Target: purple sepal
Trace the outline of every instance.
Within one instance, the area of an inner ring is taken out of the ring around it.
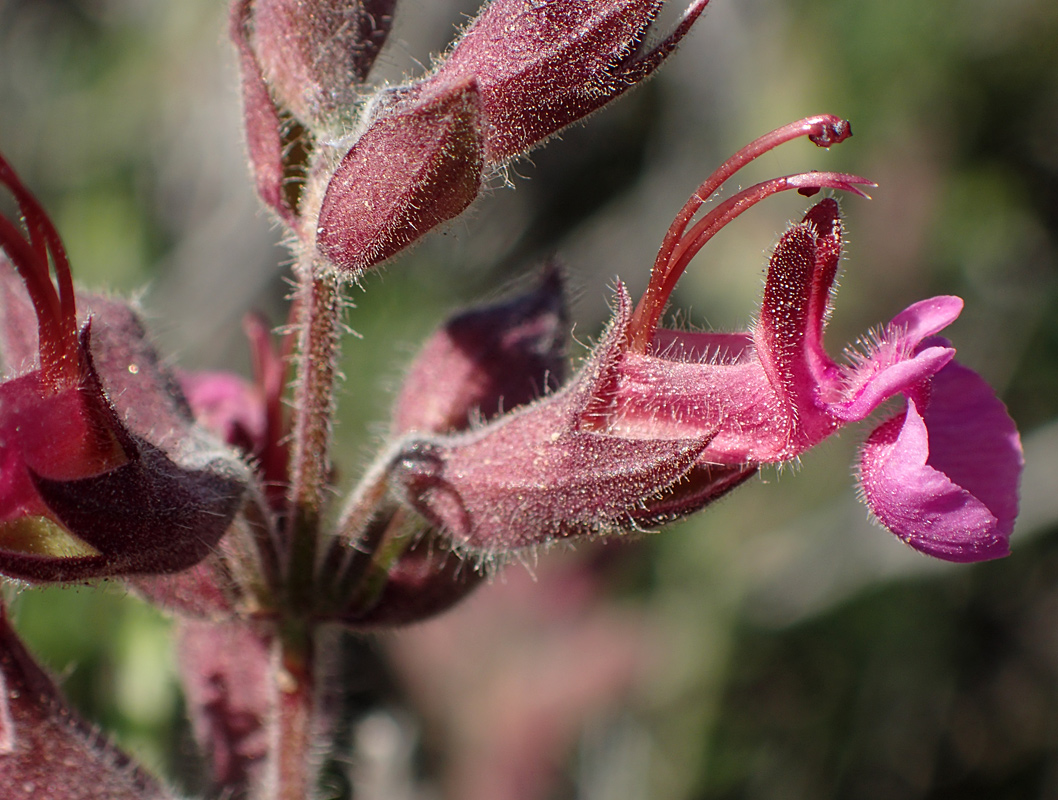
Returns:
[[[410,367],[394,407],[392,428],[397,435],[413,431],[443,433],[467,429],[475,418],[485,420],[529,402],[561,384],[565,371],[565,347],[568,324],[560,270],[552,263],[547,266],[537,288],[501,303],[469,309],[451,318],[431,336]]]
[[[661,498],[667,505],[708,444],[711,434],[679,439],[633,439],[611,436],[595,427],[604,414],[607,393],[614,380],[630,309],[627,295],[621,290],[617,319],[589,362],[565,390],[505,416],[487,426],[458,436],[409,439],[394,458],[391,484],[399,496],[451,539],[457,549],[483,556],[497,555],[576,536],[591,536],[634,528],[636,517],[648,513],[653,501]]]
[[[530,3],[523,0],[492,0],[479,14],[425,85],[447,85],[471,79],[478,83],[486,127],[486,158],[496,164],[522,154],[557,131],[593,113],[650,75],[668,56],[704,10],[708,0],[695,0],[685,11],[675,31],[654,46],[646,45],[651,25],[664,5],[663,0],[564,0]]]
[[[318,250],[338,269],[355,279],[371,267],[403,250],[433,228],[457,216],[470,205],[480,191],[484,164],[478,92],[474,81],[466,81],[431,92],[416,93],[414,101],[391,108],[377,118],[341,160],[328,185],[321,206],[316,233]]]
[[[188,568],[214,550],[238,509],[249,473],[243,462],[193,425],[190,410],[172,375],[160,362],[135,312],[121,301],[87,295],[83,300],[93,311],[82,331],[80,348],[83,370],[79,385],[48,395],[41,388],[38,370],[0,384],[0,428],[9,429],[0,448],[3,470],[0,486],[0,572],[29,581],[67,581],[114,575],[170,573]],[[0,270],[9,303],[5,319],[10,325],[30,307],[14,282],[14,270]],[[38,345],[28,337],[5,340],[5,358],[31,364],[26,350]]]
[[[241,503],[245,476],[227,469],[226,460],[214,459],[197,470],[173,463],[163,452],[142,442],[135,459],[101,475],[63,482],[34,475],[37,491],[60,523],[80,539],[101,552],[105,558],[43,558],[7,552],[0,557],[0,568],[7,574],[39,581],[63,581],[109,575],[171,573],[191,567],[209,554],[226,531]]]
[[[433,532],[424,532],[419,541],[402,554],[395,565],[388,572],[385,585],[372,603],[365,607],[355,602],[336,616],[337,621],[358,630],[371,630],[411,624],[433,617],[446,611],[477,588],[484,579],[484,573],[474,565],[456,555]]]

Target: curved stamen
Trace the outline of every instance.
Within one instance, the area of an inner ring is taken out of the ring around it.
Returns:
[[[874,187],[878,184],[855,175],[829,172],[806,172],[782,177],[756,184],[727,199],[709,212],[677,243],[663,269],[653,271],[646,291],[635,309],[630,324],[630,350],[644,354],[656,329],[665,305],[678,280],[691,260],[710,239],[731,221],[762,200],[776,193],[792,189],[807,191],[830,188],[848,191],[869,199],[868,195],[857,187],[862,186]]]
[[[851,135],[851,127],[847,121],[832,115],[816,115],[784,126],[764,135],[740,150],[710,175],[679,212],[667,232],[652,269],[650,282],[633,315],[630,326],[630,346],[634,352],[645,352],[671,292],[691,257],[725,224],[765,197],[775,192],[793,188],[804,190],[828,187],[850,190],[862,195],[855,185],[876,185],[859,177],[835,173],[805,173],[762,183],[743,191],[721,204],[696,224],[690,233],[686,233],[687,226],[701,207],[730,177],[747,164],[780,144],[805,136],[819,146],[826,147],[843,141]]]
[[[6,218],[0,217],[0,246],[7,254],[26,285],[38,319],[38,332],[40,360],[45,390],[51,392],[76,383],[79,376],[79,360],[67,358],[68,353],[76,352],[77,341],[75,336],[70,347],[61,323],[60,302],[47,270],[47,265],[39,260],[36,250]]]
[[[792,189],[807,191],[829,188],[848,191],[865,198],[871,199],[859,186],[876,187],[875,183],[861,177],[844,173],[820,172],[811,171],[782,177],[756,184],[726,200],[701,219],[681,241],[674,251],[667,272],[666,285],[673,287],[691,259],[721,228],[754,205],[772,194]]]
[[[45,389],[51,392],[77,383],[80,375],[80,364],[75,299],[69,262],[60,238],[41,205],[24,186],[6,160],[0,155],[0,185],[6,186],[15,198],[24,221],[28,239],[10,220],[0,217],[0,244],[25,282],[38,319],[41,367]],[[49,259],[55,271],[57,287],[53,284],[49,267]]]
[[[694,214],[720,187],[724,182],[743,167],[765,153],[784,143],[805,136],[819,146],[826,148],[843,141],[852,135],[850,122],[836,116],[824,114],[807,117],[774,130],[760,137],[741,149],[711,174],[694,193],[677,215],[666,234],[656,259],[654,269],[659,269],[666,263]]]

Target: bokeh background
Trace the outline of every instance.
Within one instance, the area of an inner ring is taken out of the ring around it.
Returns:
[[[961,294],[967,310],[950,332],[963,360],[996,385],[1023,431],[1028,461],[1012,557],[972,568],[929,562],[869,523],[855,496],[851,471],[859,430],[808,453],[795,469],[772,470],[696,518],[635,542],[586,546],[514,566],[449,616],[408,630],[344,643],[363,666],[350,676],[348,737],[356,752],[329,767],[334,795],[367,798],[674,798],[1058,798],[1058,5],[1051,0],[844,0],[714,0],[711,9],[655,80],[509,169],[467,215],[354,290],[345,358],[338,454],[344,487],[354,479],[382,438],[393,393],[420,341],[451,311],[523,283],[542,259],[556,253],[567,266],[575,327],[569,353],[575,359],[604,323],[615,275],[639,293],[671,215],[719,161],[760,133],[823,110],[851,118],[856,137],[827,153],[800,141],[763,157],[740,182],[814,168],[854,171],[879,183],[872,201],[844,197],[849,242],[842,286],[827,338],[834,353],[920,297]],[[247,369],[239,319],[251,307],[283,319],[285,251],[251,190],[240,131],[237,78],[221,0],[0,0],[0,148],[54,216],[82,285],[141,296],[161,348],[183,367]],[[82,711],[184,791],[201,786],[173,672],[166,620],[115,586],[7,590],[21,631]],[[731,225],[696,259],[674,298],[685,322],[718,328],[745,327],[756,311],[768,249],[809,204],[797,195],[772,199]],[[424,68],[476,6],[474,0],[404,0],[377,79],[395,81]]]

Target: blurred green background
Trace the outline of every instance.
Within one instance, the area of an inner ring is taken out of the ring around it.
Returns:
[[[554,252],[567,264],[577,341],[589,341],[604,323],[614,275],[640,293],[664,229],[683,201],[723,158],[764,131],[811,113],[832,112],[851,119],[856,136],[830,153],[797,142],[763,158],[738,178],[743,183],[810,168],[850,170],[878,182],[872,201],[844,197],[850,246],[828,341],[833,352],[930,294],[959,294],[967,309],[950,332],[963,360],[995,384],[1023,431],[1029,459],[1013,556],[1000,563],[961,568],[928,562],[867,522],[850,477],[859,430],[807,454],[797,469],[772,470],[697,518],[623,549],[607,576],[610,606],[628,610],[657,636],[651,672],[586,720],[547,796],[593,798],[1058,798],[1058,328],[1058,5],[1051,0],[935,0],[714,0],[711,9],[658,78],[512,168],[468,214],[354,291],[344,368],[339,456],[344,486],[361,470],[384,433],[390,400],[417,345],[454,307],[496,296]],[[241,140],[235,61],[225,38],[226,3],[215,0],[0,0],[0,148],[54,216],[82,285],[141,295],[162,350],[186,368],[247,368],[238,320],[251,307],[283,318],[285,252],[252,193]],[[74,703],[152,766],[186,788],[196,787],[163,618],[114,587],[18,591],[14,615],[35,652],[60,676]],[[754,209],[710,243],[680,284],[674,304],[696,326],[744,327],[755,315],[767,253],[788,221],[804,214],[805,199],[783,196]],[[403,0],[379,80],[397,80],[429,63],[476,2]],[[420,750],[445,753],[428,724],[401,727]],[[420,789],[445,765],[415,760]],[[635,778],[605,781],[617,758]]]

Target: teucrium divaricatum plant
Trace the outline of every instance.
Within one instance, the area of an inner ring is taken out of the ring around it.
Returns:
[[[133,304],[76,290],[58,231],[9,163],[0,159],[0,182],[14,200],[21,222],[0,218],[0,348],[7,378],[0,386],[0,573],[28,583],[67,583],[114,577],[177,617],[180,664],[193,730],[212,767],[213,785],[224,796],[290,799],[315,796],[328,714],[320,664],[333,660],[327,626],[370,632],[424,619],[447,609],[477,587],[485,571],[553,542],[631,534],[693,514],[755,475],[760,465],[784,463],[900,396],[861,449],[857,470],[862,497],[878,520],[916,550],[956,562],[1005,556],[1016,512],[1021,453],[1017,430],[987,383],[953,359],[956,350],[938,334],[960,314],[962,301],[948,295],[914,303],[837,361],[822,346],[842,250],[843,224],[834,197],[823,198],[781,236],[770,259],[760,311],[750,329],[733,333],[692,333],[659,327],[673,288],[694,255],[728,222],[776,191],[863,193],[870,181],[840,172],[805,172],[755,184],[702,211],[706,203],[743,165],[800,136],[828,148],[851,135],[849,123],[830,114],[808,117],[760,137],[723,163],[685,204],[664,238],[646,290],[636,305],[618,283],[609,327],[576,370],[566,369],[569,322],[560,267],[547,263],[534,286],[516,297],[460,312],[435,331],[412,364],[394,405],[388,438],[361,479],[342,499],[333,481],[331,453],[344,288],[465,211],[504,166],[649,78],[702,15],[707,2],[694,0],[666,35],[653,31],[661,0],[491,0],[428,73],[399,86],[373,87],[366,82],[392,26],[396,0],[233,0],[229,26],[240,66],[247,147],[258,194],[284,229],[294,262],[290,322],[276,335],[259,317],[246,318],[255,374],[175,373],[156,352]],[[164,798],[171,794],[76,716],[4,618],[0,618],[0,784],[13,798]]]

